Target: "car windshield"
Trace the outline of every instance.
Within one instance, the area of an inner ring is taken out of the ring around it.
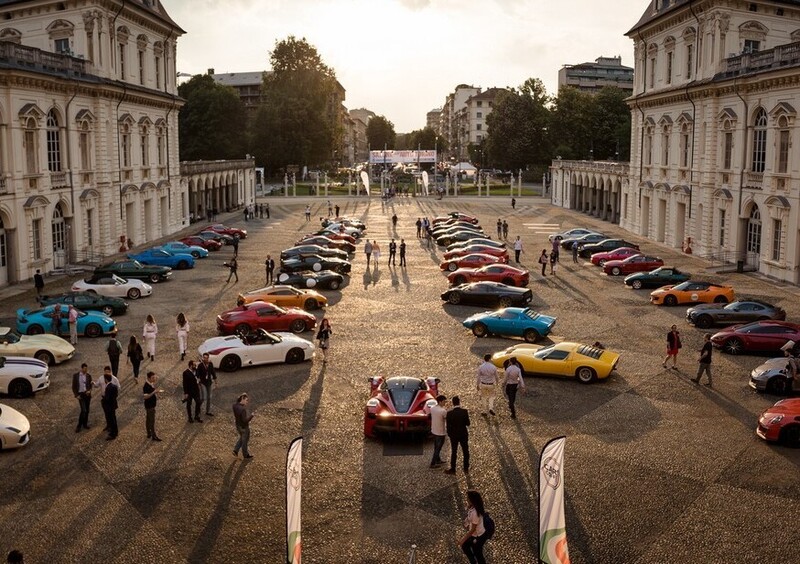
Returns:
[[[16,343],[20,341],[20,335],[14,329],[10,329],[2,336],[1,341],[10,344]]]
[[[551,345],[541,349],[535,352],[533,356],[538,359],[541,359],[545,357],[553,350],[554,350],[555,345]]]
[[[685,281],[687,282],[684,282],[673,287],[675,288],[672,289],[679,290],[683,290],[687,289],[690,283],[690,281]]]
[[[419,391],[423,391],[427,389],[423,381],[417,378],[395,378],[385,381],[382,387],[387,390],[390,397],[398,413],[408,413],[412,406],[414,399]]]
[[[117,284],[125,284],[126,282],[124,279],[115,275],[112,275],[112,280]]]

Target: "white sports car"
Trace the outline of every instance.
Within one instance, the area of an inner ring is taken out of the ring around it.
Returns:
[[[148,296],[152,294],[152,286],[140,280],[131,278],[126,280],[116,275],[111,274],[110,276],[94,280],[91,277],[84,280],[79,280],[72,285],[72,291],[86,291],[105,296],[135,299],[144,296]]]
[[[19,357],[6,357],[0,356],[0,392],[18,398],[29,396],[34,392],[48,388],[50,384],[48,365],[44,362],[33,358]]]
[[[30,439],[30,423],[24,415],[10,407],[4,404],[0,404],[0,450],[18,448],[27,444]]]
[[[75,348],[66,340],[53,334],[27,335],[22,335],[15,330],[8,327],[0,327],[0,356],[19,356],[32,357],[52,365],[64,362],[72,358],[75,354]]]
[[[255,333],[251,333],[244,337],[234,335],[210,338],[203,343],[198,349],[200,356],[208,352],[212,364],[224,371],[232,372],[244,367],[275,363],[296,363],[313,359],[315,347],[313,343],[291,333],[271,333],[259,328]]]

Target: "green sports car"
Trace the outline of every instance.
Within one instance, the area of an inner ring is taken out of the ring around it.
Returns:
[[[121,298],[104,296],[89,292],[64,292],[66,293],[46,296],[40,296],[37,301],[43,306],[58,304],[66,305],[70,305],[82,311],[100,311],[108,315],[118,315],[126,313],[129,304]]]

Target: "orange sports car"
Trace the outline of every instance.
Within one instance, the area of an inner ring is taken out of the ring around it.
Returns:
[[[688,303],[728,303],[734,301],[735,295],[732,287],[700,281],[689,280],[673,286],[664,286],[652,292],[650,296],[650,302],[657,305],[673,306]]]
[[[248,304],[257,301],[262,301],[274,304],[284,308],[295,307],[299,307],[307,310],[311,310],[321,308],[327,306],[327,298],[323,295],[313,290],[296,288],[286,285],[273,285],[243,293],[238,296],[237,305]]]

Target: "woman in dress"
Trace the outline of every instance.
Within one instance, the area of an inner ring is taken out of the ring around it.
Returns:
[[[380,259],[380,247],[376,240],[373,240],[372,248],[373,250],[373,257],[375,260],[375,267],[377,270]]]
[[[131,335],[127,349],[127,362],[132,365],[133,376],[138,384],[138,379],[141,361],[142,361],[144,357],[142,348],[134,335]]]
[[[148,353],[148,357],[151,361],[155,361],[156,343],[156,339],[158,332],[158,327],[152,314],[147,314],[146,321],[143,327],[143,337],[145,340],[146,346]]]
[[[189,323],[182,311],[177,315],[176,322],[176,330],[181,360],[185,360],[189,330],[190,328]]]
[[[316,337],[319,343],[319,347],[322,351],[323,355],[323,363],[327,363],[327,352],[329,348],[329,341],[332,331],[330,322],[328,318],[323,318],[321,322],[319,330]]]
[[[485,530],[483,519],[484,511],[484,505],[481,494],[475,490],[469,490],[467,493],[467,514],[464,520],[464,526],[468,531],[461,539],[459,543],[464,553],[471,564],[485,564],[486,562],[483,552],[483,546],[487,540],[483,537]]]

